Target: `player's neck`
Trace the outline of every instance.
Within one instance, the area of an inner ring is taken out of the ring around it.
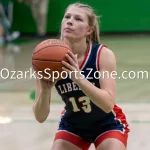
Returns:
[[[79,41],[75,42],[65,41],[69,46],[74,54],[78,54],[78,58],[79,58],[85,55],[87,51],[88,47],[88,43],[87,45],[86,41]]]

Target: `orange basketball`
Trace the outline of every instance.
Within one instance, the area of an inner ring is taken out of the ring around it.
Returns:
[[[66,73],[61,71],[63,66],[62,61],[67,61],[65,57],[65,56],[68,52],[68,50],[71,50],[67,44],[60,40],[56,39],[47,39],[49,40],[45,40],[38,44],[35,48],[32,55],[32,64],[33,68],[36,72],[39,78],[47,79],[52,80],[52,77],[55,76],[55,77],[59,75],[59,77],[58,79],[62,78],[62,76],[66,76]]]

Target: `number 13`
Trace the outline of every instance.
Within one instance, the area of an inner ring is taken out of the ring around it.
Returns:
[[[81,96],[83,97],[79,97],[78,100],[80,102],[82,102],[82,106],[83,104],[82,109],[83,109],[85,113],[90,113],[91,111],[91,106],[89,97],[85,96]],[[70,97],[69,100],[72,104],[73,110],[75,112],[81,111],[80,110],[77,105],[76,100],[74,97]]]

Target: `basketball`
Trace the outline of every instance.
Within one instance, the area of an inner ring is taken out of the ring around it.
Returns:
[[[55,79],[59,74],[59,78],[57,79],[61,79],[61,77],[66,75],[63,71],[62,73],[62,68],[63,66],[62,61],[67,61],[65,57],[65,56],[68,52],[68,50],[71,50],[67,44],[60,40],[56,39],[47,39],[38,44],[35,48],[32,55],[32,64],[33,68],[37,73],[38,77],[40,77],[44,79],[52,80],[52,77],[55,76]]]

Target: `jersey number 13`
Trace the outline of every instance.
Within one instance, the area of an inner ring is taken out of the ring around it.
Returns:
[[[80,97],[78,98],[78,102],[81,102],[82,103],[82,107],[81,107],[85,113],[90,113],[91,111],[91,106],[89,97],[85,96]],[[82,111],[78,108],[75,97],[70,97],[69,100],[71,102],[73,109],[74,112]]]

